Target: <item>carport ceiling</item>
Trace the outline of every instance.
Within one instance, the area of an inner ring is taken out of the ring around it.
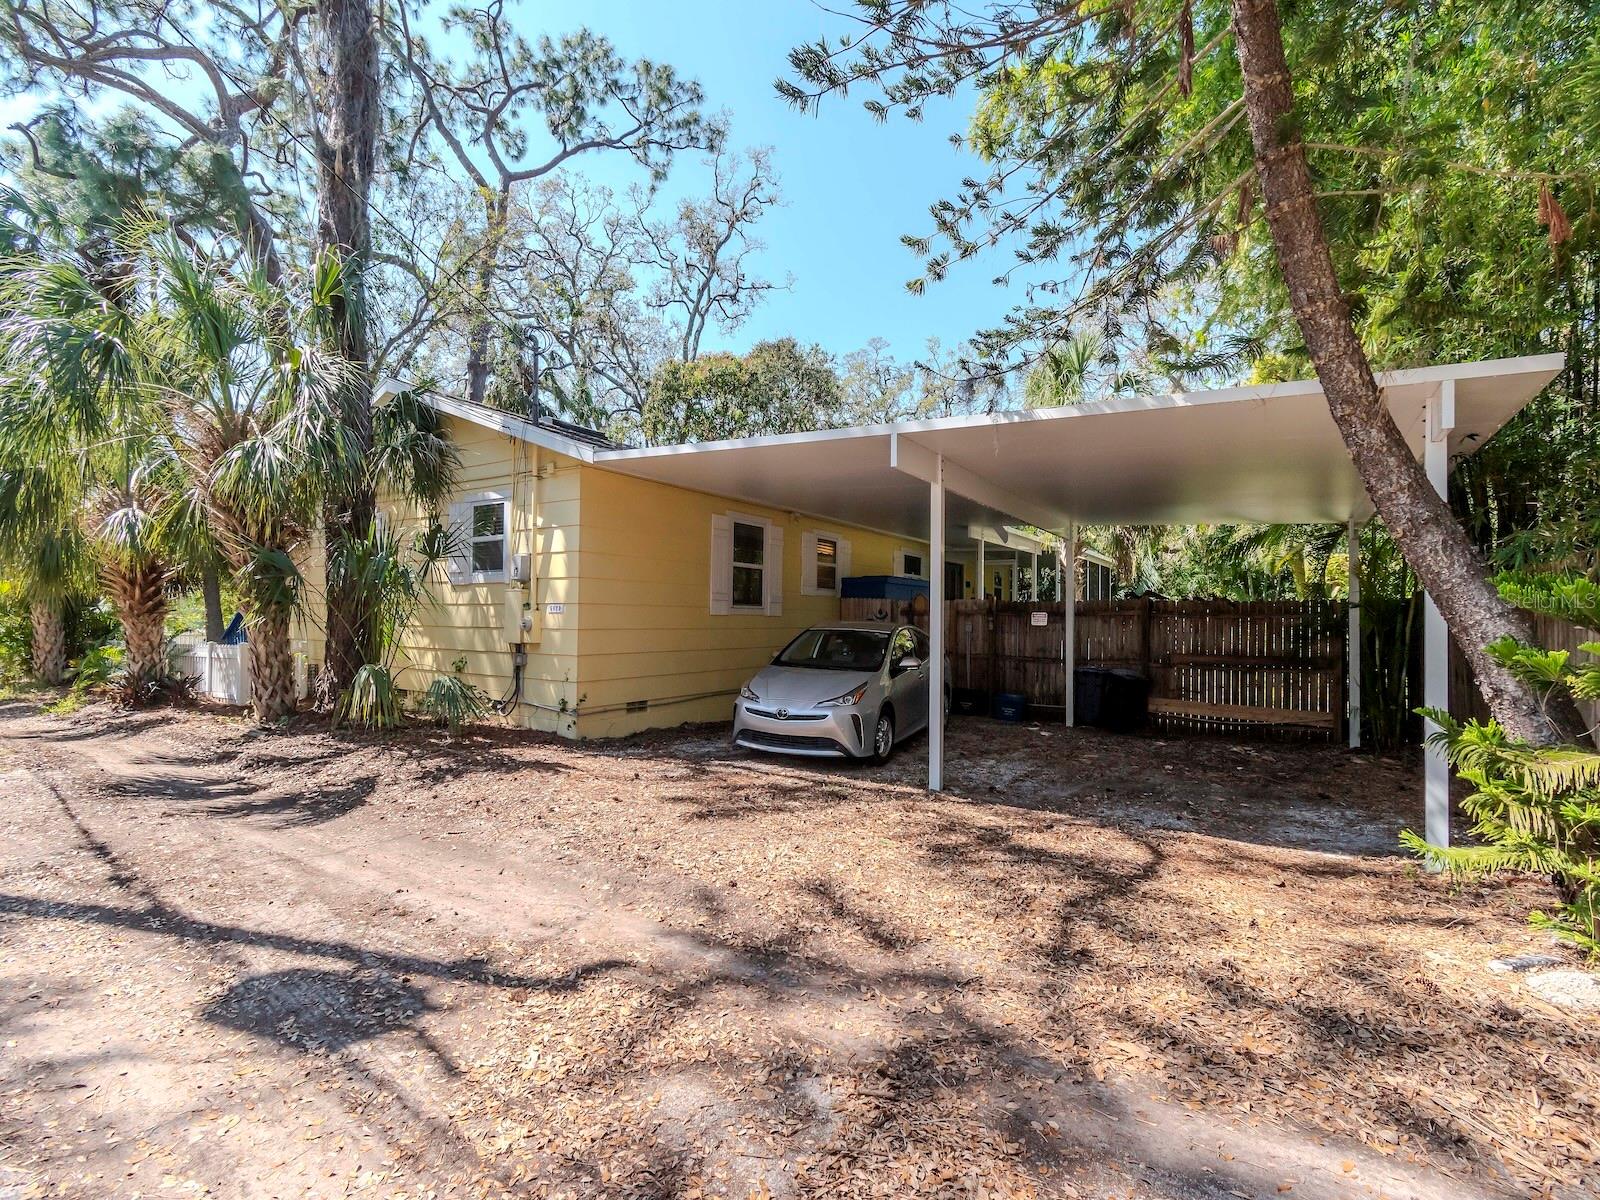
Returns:
[[[1341,522],[1370,515],[1372,509],[1315,380],[1084,403],[1070,407],[661,448],[595,452],[594,464],[623,473],[912,537],[926,537],[929,510],[926,484],[890,465],[894,441],[944,456],[946,469],[983,482],[969,497],[950,479],[946,537],[953,543],[966,540],[968,525],[1023,521],[1059,529],[1068,517],[1087,523]],[[1425,404],[1446,380],[1455,380],[1456,423],[1449,442],[1452,455],[1470,455],[1563,369],[1561,354],[1402,370],[1379,376],[1385,401],[1415,455],[1422,457]]]

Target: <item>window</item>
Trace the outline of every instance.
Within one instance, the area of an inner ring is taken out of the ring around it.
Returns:
[[[710,611],[714,614],[737,612],[761,612],[770,615],[782,615],[782,597],[783,529],[760,517],[729,513],[713,515],[711,534]]]
[[[920,553],[906,550],[896,550],[895,555],[895,574],[904,576],[919,577],[925,577],[926,573],[924,555]]]
[[[809,530],[802,533],[801,560],[801,594],[808,596],[835,596],[840,594],[842,581],[851,574],[851,544],[837,533]]]
[[[848,671],[869,671],[881,668],[889,636],[881,631],[841,629],[810,629],[797,636],[774,660],[776,665],[814,669]]]
[[[899,669],[902,663],[906,658],[915,656],[915,641],[912,630],[908,628],[901,628],[895,631],[890,651],[890,665],[892,670]]]
[[[505,504],[499,501],[472,504],[470,520],[470,555],[471,569],[474,575],[503,574],[505,569]]]
[[[507,500],[503,494],[487,491],[461,497],[450,508],[451,554],[447,567],[449,580],[458,585],[503,581],[507,579],[509,516]]]
[[[765,526],[735,520],[733,524],[732,587],[732,605],[737,608],[762,608],[765,602],[764,576],[765,572]]]
[[[1083,593],[1081,598],[1087,600],[1108,600],[1114,598],[1115,588],[1115,573],[1110,566],[1084,558]]]
[[[837,589],[838,581],[838,544],[836,539],[819,535],[816,540],[815,555],[815,586],[821,591],[832,591]]]

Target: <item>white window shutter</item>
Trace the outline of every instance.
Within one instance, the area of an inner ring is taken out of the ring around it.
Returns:
[[[710,612],[714,615],[728,614],[732,608],[732,520],[725,514],[713,514],[711,524],[710,580]]]
[[[817,534],[813,531],[806,531],[802,534],[801,557],[801,594],[810,595],[817,593]]]
[[[851,574],[852,565],[851,544],[848,540],[840,538],[837,543],[836,574],[836,593],[842,593],[842,585],[843,579]]]
[[[470,581],[470,550],[469,533],[470,505],[456,501],[450,505],[448,516],[448,528],[451,552],[446,560],[446,571],[448,580],[454,584],[464,584]]]
[[[783,615],[783,560],[784,532],[781,526],[769,524],[767,528],[765,563],[766,609],[767,615]]]

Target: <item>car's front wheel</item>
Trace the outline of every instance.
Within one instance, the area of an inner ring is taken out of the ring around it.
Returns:
[[[879,713],[874,730],[870,759],[875,764],[886,762],[892,753],[895,742],[895,728],[892,710],[885,706]]]

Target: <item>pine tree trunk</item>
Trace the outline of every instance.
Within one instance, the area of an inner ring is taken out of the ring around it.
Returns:
[[[334,319],[342,357],[361,368],[359,382],[345,390],[343,419],[363,460],[372,443],[368,335],[364,277],[370,246],[369,194],[372,180],[379,110],[378,54],[375,28],[369,0],[318,0],[316,8],[321,56],[327,70],[327,90],[321,102],[322,137],[319,144],[318,239],[321,249],[336,251],[344,265],[344,294],[335,301]],[[330,576],[327,581],[327,640],[324,666],[335,693],[345,688],[365,658],[372,635],[370,610],[357,584]],[[349,480],[325,505],[324,528],[330,563],[341,540],[366,538],[370,530],[375,503],[370,485]]]
[[[296,709],[293,661],[289,638],[290,616],[287,611],[272,610],[254,616],[249,628],[249,641],[252,670],[252,703],[257,722],[264,725],[277,722],[293,715]]]
[[[1485,654],[1483,647],[1505,635],[1532,642],[1531,621],[1498,596],[1484,561],[1412,455],[1382,399],[1337,280],[1304,149],[1294,124],[1292,79],[1284,53],[1280,20],[1275,0],[1232,0],[1233,20],[1257,176],[1280,267],[1298,323],[1330,409],[1368,493],[1402,553],[1436,603],[1449,629],[1466,653],[1491,714],[1516,738],[1544,746],[1577,732],[1560,727],[1542,708],[1538,694]]]
[[[469,330],[467,370],[467,397],[472,403],[485,404],[489,374],[489,357],[491,338],[491,321],[488,308],[511,202],[510,184],[502,183],[493,198],[485,196],[485,215],[488,226],[476,283],[481,306]]]
[[[207,642],[220,642],[225,631],[221,600],[220,573],[216,567],[208,567],[201,572],[201,589],[204,606],[205,626],[205,638]]]
[[[165,679],[167,674],[165,620],[167,609],[167,572],[160,567],[146,566],[117,572],[111,578],[109,587],[124,633],[124,671],[131,695],[137,700],[144,698],[149,688]]]
[[[40,682],[56,687],[65,682],[68,669],[64,603],[58,598],[33,600],[30,611],[32,627],[31,664],[34,677]]]

